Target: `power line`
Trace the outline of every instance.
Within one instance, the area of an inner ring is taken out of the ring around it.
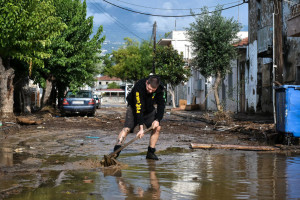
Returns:
[[[95,7],[98,11],[100,8],[100,12],[101,10],[105,15],[114,20],[119,27],[128,32],[132,34],[138,38],[142,40],[145,40],[139,36],[135,33],[133,32],[129,29],[123,24],[116,19],[108,13],[107,13],[103,7],[98,4],[96,4],[92,2],[91,2]]]
[[[218,11],[226,10],[232,8],[239,6],[243,4],[244,4],[244,2],[239,4],[238,4],[228,7],[217,10],[204,13],[193,14],[185,15],[166,15],[154,14],[146,13],[138,11],[133,10],[126,8],[120,6],[110,2],[106,0],[102,0],[105,2],[111,5],[127,11],[139,14],[151,16],[162,17],[188,17],[200,15],[211,13]]]
[[[181,8],[183,9],[177,8],[172,9],[170,8],[171,9],[165,8],[158,8],[145,6],[131,3],[120,0],[115,0],[126,4],[135,6],[145,8],[157,10],[198,10],[202,8]],[[241,2],[239,1],[234,1],[236,2],[232,2],[225,4],[219,5],[222,6],[233,4]],[[212,7],[207,7],[209,8],[218,7],[216,6],[210,6]]]

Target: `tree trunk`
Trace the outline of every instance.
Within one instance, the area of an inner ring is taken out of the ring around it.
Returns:
[[[173,87],[169,85],[169,91],[171,95],[172,99],[172,104],[173,108],[176,108],[175,99],[175,87]]]
[[[49,99],[51,94],[52,88],[52,79],[50,78],[49,77],[46,81],[46,88],[43,89],[43,93],[41,103],[41,107],[45,107],[44,106],[49,104]]]
[[[218,93],[218,87],[221,81],[222,77],[221,78],[221,73],[219,72],[217,72],[217,76],[215,80],[214,87],[213,85],[215,100],[216,100],[216,104],[218,111],[223,111],[223,108],[221,104],[220,105],[220,101]]]
[[[14,88],[13,84],[14,74],[14,69],[10,67],[9,63],[5,65],[8,67],[5,67],[2,61],[2,59],[0,56],[0,116],[5,117],[10,117],[14,115],[13,112],[13,106],[14,102],[13,95]]]

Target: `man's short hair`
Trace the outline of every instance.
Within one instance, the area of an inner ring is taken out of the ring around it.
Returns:
[[[149,77],[147,81],[147,83],[151,85],[152,88],[158,88],[158,87],[160,84],[160,80],[159,76],[155,75],[153,75]]]

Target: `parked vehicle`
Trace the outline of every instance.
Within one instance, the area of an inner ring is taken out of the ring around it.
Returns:
[[[96,108],[100,108],[101,106],[101,97],[99,97],[99,96],[94,94],[93,97],[95,99],[96,103]]]
[[[61,109],[61,113],[63,116],[69,114],[76,114],[74,113],[81,114],[86,114],[90,116],[94,116],[96,109],[96,102],[94,98],[93,97],[92,91],[88,90],[81,90],[75,93],[74,94],[71,90],[67,92],[65,97],[62,102]]]

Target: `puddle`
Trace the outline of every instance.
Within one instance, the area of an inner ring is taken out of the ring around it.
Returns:
[[[1,147],[3,148],[0,148],[0,167],[11,167],[15,165],[16,164],[21,164],[22,162],[23,161],[30,157],[30,154],[25,152],[21,152],[19,149],[20,152],[16,152],[17,149],[13,150],[12,148],[5,147]]]
[[[4,148],[0,148],[0,167],[7,166],[5,167],[13,166],[13,152],[11,148],[3,147]]]
[[[7,199],[21,200],[44,199],[134,199],[138,198],[147,199],[263,199],[296,199],[300,198],[300,192],[298,188],[300,180],[300,155],[289,155],[274,153],[268,153],[222,150],[201,150],[193,151],[188,149],[173,147],[157,153],[160,159],[159,161],[146,160],[144,154],[127,153],[118,159],[127,165],[121,168],[112,167],[108,168],[97,168],[91,171],[87,169],[75,170],[40,170],[33,174],[15,173],[6,177],[5,181],[1,180],[0,174],[0,188],[10,187],[5,182],[11,180],[10,185],[22,185],[22,192],[18,194],[9,196]],[[57,159],[65,162],[67,158],[55,156],[47,161],[51,163]]]

